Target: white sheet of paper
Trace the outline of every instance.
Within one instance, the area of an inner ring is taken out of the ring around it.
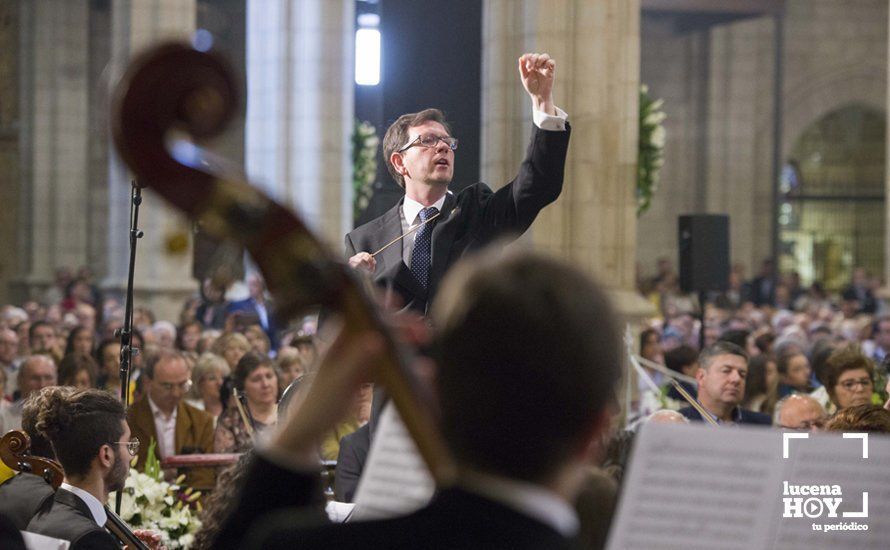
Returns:
[[[341,523],[346,521],[350,516],[356,504],[336,501],[328,501],[325,507],[325,512],[332,523]]]
[[[868,458],[862,458],[862,439],[845,439],[839,434],[818,434],[789,441],[789,458],[783,458],[783,431],[764,428],[746,427],[714,428],[703,424],[681,425],[648,425],[638,434],[607,548],[611,550],[667,550],[832,549],[858,550],[888,548],[890,538],[890,437],[868,434]],[[785,481],[792,485],[837,485],[843,493],[835,517],[829,517],[825,508],[807,507],[805,495],[803,509],[815,516],[785,517]],[[843,517],[843,513],[862,512],[863,492],[868,492],[868,517]],[[857,526],[859,530],[829,530],[843,526]]]
[[[435,483],[415,444],[391,401],[384,409],[373,437],[367,461],[356,491],[355,501],[356,507],[348,521],[360,521],[405,515],[426,505],[434,493]]]

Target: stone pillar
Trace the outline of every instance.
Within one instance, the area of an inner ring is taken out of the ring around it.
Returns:
[[[350,0],[253,0],[247,4],[247,79],[248,83],[245,148],[247,172],[254,183],[262,185],[276,199],[294,208],[315,231],[338,250],[342,249],[342,237],[352,227],[350,139],[353,125],[354,2]]]
[[[153,309],[158,318],[175,320],[185,297],[197,290],[198,286],[191,276],[191,254],[190,224],[186,218],[167,206],[164,200],[146,188],[140,209],[139,226],[146,236],[138,241],[135,278],[136,303]],[[112,4],[111,85],[115,84],[131,58],[150,46],[166,40],[189,41],[195,29],[196,11],[196,0],[115,0]],[[130,174],[113,150],[109,156],[108,199],[108,274],[101,286],[114,292],[126,290],[129,250]],[[183,237],[188,244],[182,247]]]
[[[557,202],[544,210],[532,227],[530,238],[536,248],[555,254],[589,271],[611,290],[616,307],[630,319],[651,313],[651,306],[635,293],[636,216],[634,194],[637,156],[640,37],[640,0],[552,0],[545,5],[533,0],[486,0],[483,30],[482,171],[483,181],[498,183],[509,180],[515,173],[524,154],[531,122],[530,103],[518,79],[517,60],[524,51],[547,52],[556,60],[555,102],[568,113],[573,129],[563,193]]]
[[[22,181],[20,245],[23,252],[18,281],[34,294],[52,281],[55,268],[61,266],[78,267],[86,262],[88,241],[88,158],[87,139],[89,122],[88,89],[89,0],[46,0],[21,3],[21,61],[22,68],[21,103]]]

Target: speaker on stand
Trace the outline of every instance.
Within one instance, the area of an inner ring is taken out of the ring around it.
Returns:
[[[729,216],[721,214],[693,214],[679,216],[679,280],[681,291],[687,293],[696,292],[699,298],[700,310],[700,331],[699,340],[700,348],[704,348],[705,322],[705,302],[709,291],[725,291],[728,286],[730,268],[729,255]]]

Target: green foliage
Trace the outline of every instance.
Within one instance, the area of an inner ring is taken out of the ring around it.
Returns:
[[[156,448],[157,444],[156,440],[152,437],[149,443],[146,460],[144,468],[144,473],[157,481],[163,481],[163,473],[161,467],[160,462],[156,453]]]
[[[355,221],[367,207],[373,194],[373,185],[376,177],[377,165],[376,154],[379,141],[374,126],[367,122],[355,120],[352,137],[353,191],[353,217]]]
[[[649,95],[647,86],[642,85],[640,89],[639,102],[639,136],[638,173],[636,189],[637,213],[638,218],[650,208],[653,196],[658,187],[660,170],[664,163],[663,153],[665,138],[665,131],[663,123],[666,116],[662,109],[663,99],[653,100]]]

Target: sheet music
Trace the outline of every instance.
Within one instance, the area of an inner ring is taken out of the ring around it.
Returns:
[[[328,501],[325,507],[325,512],[332,523],[342,523],[348,520],[355,506],[354,503],[341,502],[337,501]]]
[[[783,458],[783,431],[763,428],[715,428],[701,424],[683,425],[647,425],[638,434],[615,520],[610,535],[607,549],[684,550],[812,549],[843,549],[852,550],[887,548],[890,531],[890,437],[868,434],[868,458],[862,458],[862,439],[845,439],[839,434],[819,434],[789,441],[789,458]],[[841,495],[798,495],[794,487],[813,486],[837,488]],[[807,503],[810,498],[841,498],[833,518],[822,503]],[[800,517],[786,517],[786,498],[801,498]],[[868,517],[844,517],[844,513],[855,513],[863,511],[863,492],[868,492]]]
[[[360,521],[404,515],[414,511],[426,505],[432,496],[435,488],[434,481],[415,444],[391,401],[381,414],[377,428],[373,437],[368,459],[357,489],[355,500],[356,506],[349,521]]]

